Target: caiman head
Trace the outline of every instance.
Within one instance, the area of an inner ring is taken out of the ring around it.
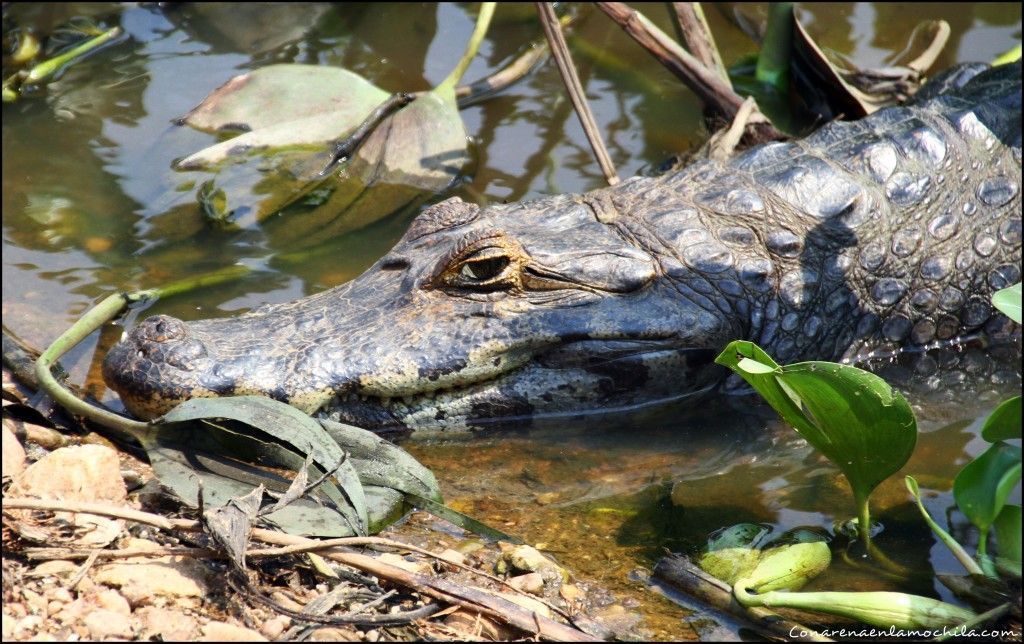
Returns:
[[[134,415],[151,419],[190,397],[263,394],[313,413],[376,430],[465,429],[544,416],[631,408],[706,392],[726,374],[711,363],[719,348],[742,331],[718,308],[697,305],[665,276],[656,251],[645,250],[622,222],[602,215],[592,205],[591,196],[558,196],[526,204],[495,205],[482,209],[453,198],[422,212],[392,251],[352,282],[295,302],[266,306],[235,318],[184,322],[161,314],[144,320],[105,358],[104,377]]]

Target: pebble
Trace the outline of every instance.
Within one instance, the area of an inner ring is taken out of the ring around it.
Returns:
[[[308,638],[309,641],[318,642],[339,642],[343,641],[348,642],[358,641],[361,633],[352,629],[341,627],[321,627],[312,632]]]
[[[199,641],[266,641],[265,637],[257,631],[244,627],[218,621],[212,621],[202,627],[202,636]]]
[[[275,640],[282,635],[285,630],[291,625],[291,618],[284,615],[278,615],[264,622],[260,630],[269,640]]]
[[[2,442],[0,452],[2,456],[2,474],[4,478],[10,477],[13,478],[21,474],[25,468],[25,452],[21,444],[15,436],[8,428],[5,423],[2,429]]]
[[[465,565],[466,555],[454,549],[449,548],[438,554],[439,558],[452,564],[456,564],[456,566],[445,566],[449,571],[453,571],[457,569],[457,565]]]
[[[508,582],[512,587],[522,591],[536,595],[542,595],[544,588],[544,578],[538,573],[533,572],[510,578]]]
[[[394,553],[385,553],[378,557],[379,561],[413,573],[424,574],[432,574],[432,569],[429,563],[425,561],[409,561],[402,556]]]
[[[179,611],[151,606],[147,606],[136,610],[136,616],[141,624],[140,638],[149,640],[158,637],[163,641],[183,641],[195,639],[198,632],[198,623],[196,619]]]
[[[114,590],[107,590],[100,593],[96,596],[96,604],[102,608],[125,615],[131,615],[131,609],[128,601],[121,594]]]
[[[130,618],[126,615],[106,609],[97,608],[86,614],[83,620],[91,638],[95,640],[100,640],[113,637],[120,638],[127,638],[132,637],[133,631]]]

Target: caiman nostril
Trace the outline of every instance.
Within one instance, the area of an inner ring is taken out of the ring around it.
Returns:
[[[163,343],[170,342],[182,339],[186,334],[185,326],[181,321],[171,317],[162,315],[159,315],[146,319],[139,328],[140,334],[143,340],[159,343]]]
[[[206,356],[207,352],[203,344],[197,340],[191,339],[169,350],[164,357],[164,361],[169,364],[184,370],[193,370],[195,361]]]

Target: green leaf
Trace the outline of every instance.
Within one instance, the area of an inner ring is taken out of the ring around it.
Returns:
[[[196,507],[201,482],[204,501],[208,506],[221,506],[261,485],[283,493],[291,482],[278,474],[255,467],[246,461],[296,470],[304,464],[302,457],[276,444],[259,441],[252,437],[206,423],[184,424],[156,426],[140,438],[160,484],[175,494],[186,505]],[[319,492],[322,486],[318,490],[268,515],[266,519],[291,534],[321,537],[356,536],[355,532],[330,499]],[[367,500],[370,527],[383,526],[402,512],[402,496],[387,496],[388,490],[367,486],[364,490]]]
[[[997,442],[989,447],[985,452],[965,466],[956,476],[953,487],[954,497],[958,507],[969,520],[984,533],[988,531],[1004,507],[1008,496],[1021,477],[1021,448],[1002,442]]]
[[[323,419],[317,419],[331,438],[347,453],[363,484],[393,489],[406,494],[413,494],[438,502],[443,502],[439,486],[433,473],[403,449],[368,430]]]
[[[994,526],[998,548],[997,565],[1001,568],[1005,568],[1015,572],[1016,577],[1021,577],[1022,554],[1022,508],[1018,505],[1005,505],[994,522]]]
[[[368,518],[364,491],[358,475],[342,450],[330,437],[318,422],[291,406],[261,396],[239,396],[222,398],[194,398],[179,405],[159,420],[163,423],[175,425],[201,419],[230,419],[265,433],[283,445],[290,446],[298,459],[298,463],[287,465],[296,470],[300,469],[304,455],[311,455],[321,471],[316,476],[336,468],[334,475],[340,485],[340,490],[327,482],[322,487],[356,535],[365,535],[368,531]]]
[[[262,224],[278,246],[307,245],[356,229],[401,209],[416,204],[449,186],[457,177],[468,158],[466,133],[451,88],[442,87],[424,94],[380,123],[347,162],[328,169],[337,143],[345,139],[390,95],[352,72],[337,68],[288,64],[266,67],[235,78],[212,93],[183,120],[198,129],[245,132],[186,157],[175,166],[180,170],[202,171],[207,177],[193,182],[205,186],[198,198],[206,213],[214,219],[242,226]],[[316,207],[287,208],[315,190],[319,194]]]
[[[986,420],[981,433],[985,441],[994,442],[1001,440],[1020,439],[1022,435],[1022,417],[1021,396],[1019,395],[1002,402]]]
[[[825,362],[805,362],[780,367],[759,347],[748,341],[736,341],[729,344],[715,361],[734,370],[761,394],[769,404],[813,446],[833,462],[847,477],[857,498],[865,498],[880,482],[900,469],[912,454],[917,439],[916,420],[910,407],[902,396],[877,376],[851,366]],[[769,369],[759,373],[740,366],[744,357]]]
[[[1000,311],[1019,324],[1022,322],[1022,283],[1018,284],[1002,289],[993,294],[992,299],[993,305]]]

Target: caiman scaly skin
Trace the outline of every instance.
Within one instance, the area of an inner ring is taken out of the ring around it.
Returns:
[[[756,147],[723,164],[702,161],[668,177],[631,179],[611,189],[482,208],[451,198],[424,211],[389,254],[349,284],[290,303],[266,306],[235,318],[184,323],[168,316],[152,316],[130,332],[105,360],[104,375],[134,415],[150,419],[189,397],[263,393],[301,408],[374,429],[462,429],[500,420],[633,407],[714,390],[728,374],[711,361],[729,340],[751,338],[782,363],[806,359],[836,360],[866,349],[928,346],[975,334],[995,339],[1020,332],[989,305],[992,292],[1021,280],[1021,69],[1019,63],[985,71],[983,66],[959,67],[924,88],[913,105],[885,109],[861,121],[831,123],[805,139]]]

